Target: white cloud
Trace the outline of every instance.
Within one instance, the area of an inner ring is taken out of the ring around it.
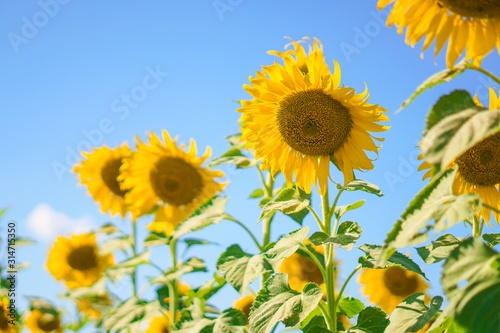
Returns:
[[[82,217],[74,219],[61,212],[55,210],[47,204],[38,204],[29,215],[27,219],[27,225],[32,234],[30,236],[38,240],[45,241],[53,241],[57,235],[84,232],[88,231],[95,227],[93,220],[89,217]]]

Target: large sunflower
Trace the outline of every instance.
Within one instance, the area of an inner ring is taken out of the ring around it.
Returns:
[[[492,213],[496,220],[500,224],[500,191],[500,134],[495,134],[472,147],[454,161],[449,167],[459,166],[453,182],[453,192],[458,195],[464,193],[477,194],[481,199],[483,203],[491,207],[496,208],[497,211],[492,210],[484,205],[476,217],[481,218],[489,224]],[[491,87],[489,90],[489,109],[500,109],[500,93],[498,97]],[[431,165],[425,161],[420,165],[419,170],[431,169]],[[432,176],[432,170],[427,170],[423,177],[424,179]],[[478,106],[483,107],[476,95],[473,99]]]
[[[112,149],[106,146],[96,148],[91,152],[84,152],[82,153],[85,158],[80,164],[75,165],[73,169],[78,175],[81,184],[86,186],[89,193],[95,201],[99,203],[102,212],[106,213],[110,212],[112,216],[118,214],[124,217],[127,212],[127,206],[125,203],[124,198],[126,191],[122,190],[117,179],[122,162],[124,158],[133,154],[125,142],[121,147]]]
[[[104,269],[114,264],[114,259],[112,254],[100,254],[96,242],[96,238],[95,234],[83,234],[81,235],[73,235],[69,238],[62,236],[58,237],[55,242],[49,253],[46,266],[53,277],[58,280],[63,280],[68,288],[87,287],[93,284],[102,277]]]
[[[146,329],[145,333],[166,333],[170,332],[169,328],[170,324],[170,318],[164,315],[158,315],[152,319],[147,330]]]
[[[256,77],[250,77],[250,85],[244,85],[244,89],[252,96],[252,100],[242,101],[241,114],[242,139],[246,142],[247,148],[253,149],[257,159],[262,159],[261,169],[270,169],[272,173],[282,172],[288,185],[295,181],[298,187],[310,194],[311,184],[319,184],[319,193],[325,193],[330,172],[330,160],[334,161],[344,175],[344,184],[348,183],[354,179],[354,170],[371,170],[373,165],[365,150],[377,153],[379,148],[374,142],[374,138],[368,132],[386,131],[388,127],[376,123],[382,121],[388,121],[385,108],[367,103],[369,95],[367,89],[358,95],[353,88],[340,86],[341,76],[339,64],[335,61],[333,74],[325,61],[321,42],[317,39],[313,39],[308,54],[300,43],[295,41],[290,44],[294,47],[284,52],[268,51],[283,60],[283,64],[275,63],[269,66],[263,66],[261,71],[256,71]]]
[[[384,269],[364,269],[359,277],[359,283],[364,286],[361,292],[366,296],[368,296],[370,301],[382,308],[387,313],[392,312],[396,307],[400,303],[407,297],[415,293],[420,292],[425,293],[428,286],[423,279],[417,274],[407,270],[399,266],[392,266]],[[430,300],[426,294],[426,301]]]
[[[480,64],[482,60],[496,45],[500,53],[500,4],[498,0],[379,0],[377,5],[379,10],[394,2],[394,5],[387,19],[387,26],[394,24],[400,34],[406,26],[406,42],[413,47],[417,43],[425,36],[423,47],[424,52],[435,39],[435,56],[439,53],[448,39],[449,39],[446,57],[447,66],[452,67],[465,48],[466,50],[465,59],[473,59],[476,65]]]
[[[61,325],[61,321],[60,316],[52,313],[47,312],[43,312],[38,309],[33,309],[30,313],[24,322],[25,326],[29,329],[31,333],[45,333],[49,332],[58,333],[63,333],[63,328]]]
[[[0,333],[16,333],[20,331],[19,326],[17,323],[17,317],[12,318],[11,316],[12,314],[17,315],[13,309],[8,307],[10,306],[10,301],[8,297],[4,296],[0,298]],[[14,322],[14,324],[11,323]]]
[[[164,232],[171,234],[175,226],[190,216],[197,209],[218,193],[223,190],[226,184],[216,182],[215,178],[224,176],[223,172],[202,167],[203,163],[209,158],[211,152],[208,146],[203,156],[197,157],[197,149],[195,141],[191,140],[188,150],[184,151],[185,145],[177,146],[177,139],[172,139],[167,131],[163,130],[163,143],[156,134],[151,133],[149,137],[149,144],[143,142],[137,138],[137,151],[132,157],[125,160],[120,178],[123,182],[123,188],[129,190],[125,198],[131,209],[138,215],[153,212],[155,208],[158,208],[155,221],[149,226],[150,230],[157,232]]]

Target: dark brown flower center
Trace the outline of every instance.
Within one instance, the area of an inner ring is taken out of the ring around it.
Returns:
[[[385,285],[392,294],[398,296],[404,297],[408,296],[412,294],[416,291],[418,284],[417,277],[415,276],[408,277],[405,270],[398,266],[391,266],[385,270],[383,280]]]
[[[46,332],[50,332],[59,328],[60,326],[60,320],[58,316],[55,316],[51,314],[45,313],[39,318],[38,318],[37,322],[38,328]]]
[[[495,134],[471,148],[459,157],[457,161],[459,173],[463,176],[466,181],[472,184],[482,186],[492,186],[500,183],[500,134]]]
[[[299,266],[296,274],[301,280],[313,282],[319,284],[323,284],[324,280],[323,276],[320,270],[314,261],[308,257],[303,256],[297,253],[293,254],[298,261]]]
[[[5,311],[4,307],[0,303],[0,328],[1,330],[5,330],[7,329],[9,324],[8,325],[8,320],[7,315],[8,315],[7,311]]]
[[[119,158],[113,159],[107,162],[101,171],[101,176],[105,184],[109,189],[111,191],[116,195],[122,197],[126,194],[126,191],[121,190],[117,178],[119,175],[119,169],[122,164],[122,160]]]
[[[484,18],[484,19],[491,18],[496,18],[500,17],[500,0],[442,0],[438,1],[439,6],[445,7],[451,11],[457,14],[465,17]]]
[[[95,247],[89,245],[85,245],[72,250],[67,258],[69,266],[76,270],[86,270],[97,267],[97,263],[98,259],[96,255]]]
[[[163,157],[157,161],[150,173],[150,181],[154,191],[159,198],[166,203],[176,206],[181,206],[191,203],[198,195],[201,191],[203,186],[202,178],[197,169],[182,159],[170,157]]]
[[[318,156],[326,156],[332,154],[345,143],[350,133],[352,126],[352,121],[349,110],[338,101],[326,94],[319,89],[293,93],[287,96],[279,103],[279,109],[277,115],[277,119],[280,133],[287,144],[292,148],[305,155]]]

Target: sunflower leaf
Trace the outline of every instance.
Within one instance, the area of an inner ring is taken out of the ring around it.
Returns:
[[[265,218],[272,216],[277,210],[287,215],[300,224],[308,213],[307,207],[310,205],[311,194],[307,194],[300,189],[298,190],[294,187],[286,187],[281,189],[275,197],[264,205],[259,221],[261,221]]]
[[[232,147],[227,151],[219,157],[213,159],[209,166],[212,167],[217,166],[223,164],[230,164],[235,165],[237,169],[249,168],[258,164],[256,160],[245,155],[239,147]]]
[[[331,243],[342,248],[347,250],[351,250],[354,244],[359,238],[361,234],[362,230],[358,223],[349,221],[345,221],[339,225],[337,235],[333,237],[330,237],[326,234],[322,232],[316,232],[310,236],[309,240],[315,245],[321,245],[327,243]]]
[[[165,272],[165,274],[156,278],[151,281],[151,284],[158,283],[166,285],[170,283],[172,280],[180,278],[182,275],[190,273],[199,272],[207,272],[206,266],[204,262],[201,258],[196,257],[192,257],[183,262],[177,263],[176,267],[172,267],[172,268]]]
[[[234,308],[230,308],[225,310],[220,314],[215,321],[213,331],[223,333],[242,333],[245,331],[246,321],[245,315],[240,311]]]
[[[378,265],[382,265],[387,258],[398,248],[404,247],[421,243],[427,240],[429,232],[439,233],[459,222],[464,220],[471,216],[481,207],[478,195],[466,194],[457,196],[452,193],[452,184],[454,180],[456,170],[449,169],[432,179],[430,183],[423,188],[411,202],[403,214],[401,220],[398,220],[386,238],[384,247],[382,253],[378,259]],[[428,223],[433,220],[436,222]]]
[[[441,282],[445,293],[449,300],[449,304],[431,327],[429,332],[439,332],[438,328],[442,327],[451,322],[449,318],[452,318],[454,323],[466,331],[483,332],[494,332],[500,325],[500,304],[498,300],[500,296],[500,273],[499,268],[500,254],[487,246],[478,236],[477,238],[468,238],[454,250],[444,264]]]
[[[208,299],[218,292],[226,283],[226,281],[223,276],[214,273],[214,278],[211,280],[206,282],[198,288],[194,289],[194,293],[188,293],[186,300],[186,304],[191,304],[195,298],[206,300]]]
[[[468,108],[480,110],[469,93],[464,90],[456,90],[447,95],[441,96],[438,100],[433,106],[427,116],[426,126],[426,130],[429,130],[440,121],[446,117],[452,114],[457,113]]]
[[[431,128],[424,137],[420,145],[423,154],[427,162],[437,165],[442,169],[446,168],[450,163],[476,144],[493,135],[500,132],[500,110],[494,110],[478,111],[477,108],[470,108],[457,113],[453,114],[445,118]]]
[[[353,203],[348,205],[338,206],[335,209],[335,214],[339,219],[346,213],[352,210],[359,208],[363,206],[366,200],[362,199],[363,200],[359,200]]]
[[[309,227],[305,226],[286,235],[282,237],[275,243],[273,247],[268,250],[264,254],[273,267],[277,269],[281,264],[283,260],[290,256],[297,251],[306,238],[309,231]]]
[[[421,329],[433,318],[440,308],[443,302],[443,298],[441,296],[437,296],[432,299],[428,308],[425,304],[425,297],[423,293],[416,293],[409,296],[394,309],[390,317],[390,323],[386,330],[389,332],[416,332]]]
[[[223,198],[216,196],[207,203],[201,207],[198,211],[189,218],[177,226],[174,231],[172,237],[173,240],[178,239],[186,234],[199,230],[211,225],[216,224],[223,220],[225,215],[225,206],[227,202],[227,198]]]
[[[165,233],[154,232],[150,232],[150,233],[144,240],[144,244],[147,248],[148,247],[159,245],[167,245],[169,242],[169,237],[167,237]]]
[[[138,266],[144,264],[150,263],[149,257],[151,252],[145,251],[125,260],[115,265],[111,266],[106,269],[105,273],[111,280],[116,281],[122,278],[126,274],[130,273]]]
[[[386,318],[386,314],[380,309],[376,307],[367,307],[359,313],[358,319],[356,325],[349,329],[349,333],[350,332],[362,333],[360,332],[368,333],[383,333],[388,325],[390,321]]]
[[[264,196],[264,192],[263,189],[259,188],[257,189],[256,189],[250,194],[249,198],[253,199],[258,198],[260,198]]]
[[[364,244],[359,247],[366,255],[366,259],[361,262],[363,268],[387,268],[396,265],[398,265],[408,270],[418,274],[427,279],[425,275],[418,265],[412,259],[405,255],[399,252],[395,251],[387,260],[384,264],[380,265],[378,263],[379,258],[383,253],[383,247],[376,245]]]
[[[483,234],[482,237],[485,242],[491,247],[493,247],[499,244],[500,244],[500,234],[498,233],[490,233],[486,234]]]
[[[450,234],[446,234],[433,241],[432,241],[430,245],[425,246],[416,248],[419,255],[427,264],[431,264],[439,262],[449,257],[450,253],[463,241]]]
[[[299,293],[291,289],[288,284],[288,278],[286,274],[279,273],[272,276],[267,280],[264,286],[259,292],[253,304],[249,317],[251,330],[255,333],[268,333],[278,322],[282,322],[288,327],[297,325],[302,321],[316,308],[322,297],[323,293],[321,289],[314,283],[309,283],[304,286],[302,293]]]
[[[339,306],[340,313],[345,314],[348,318],[352,318],[357,315],[364,309],[365,309],[365,305],[359,300],[355,298],[351,297],[343,297],[339,302],[338,306]]]
[[[349,191],[355,191],[359,190],[368,193],[373,194],[380,197],[383,196],[382,192],[378,186],[367,181],[359,179],[354,179],[356,180],[351,181],[348,185],[344,187],[344,190]],[[342,187],[338,184],[337,187],[339,189]]]
[[[413,94],[407,99],[404,101],[399,109],[396,113],[400,112],[405,108],[418,96],[423,92],[439,84],[451,81],[454,78],[462,73],[471,66],[471,62],[462,61],[453,68],[448,68],[444,70],[434,74],[428,78],[421,84],[417,88]]]
[[[221,273],[229,284],[235,288],[239,292],[243,294],[250,284],[258,277],[264,273],[271,270],[271,267],[265,261],[261,254],[253,255],[244,252],[239,245],[235,244],[227,248],[226,252],[222,253],[217,262],[217,268]]]
[[[153,302],[149,303],[145,301],[133,297],[125,301],[120,304],[109,314],[105,317],[103,324],[106,331],[118,331],[129,326],[131,323],[139,321],[144,318],[147,313],[154,307]]]

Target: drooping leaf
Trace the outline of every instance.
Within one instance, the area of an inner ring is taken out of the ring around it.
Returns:
[[[493,247],[499,244],[500,244],[500,234],[498,233],[489,233],[481,235],[483,239],[490,247]]]
[[[250,314],[250,325],[253,333],[268,333],[278,322],[282,322],[286,327],[295,326],[308,316],[310,312],[314,310],[322,298],[323,292],[315,283],[309,283],[304,286],[302,293],[299,293],[291,289],[288,284],[288,278],[286,274],[279,273],[272,276],[266,281],[264,288],[261,289],[254,302]]]
[[[229,284],[235,288],[239,292],[243,294],[251,283],[258,277],[269,270],[270,268],[268,264],[266,264],[261,254],[253,255],[244,252],[239,245],[235,244],[227,248],[226,252],[222,253],[217,263],[217,268],[221,273]]]
[[[263,208],[259,220],[269,217],[276,212],[279,211],[287,215],[300,224],[301,224],[308,212],[307,208],[310,204],[310,194],[306,194],[302,189],[297,190],[293,187],[285,187],[279,191],[276,197],[266,203]]]
[[[207,240],[194,238],[184,238],[183,241],[186,245],[187,246],[186,250],[194,246],[203,245],[217,245],[218,243]]]
[[[290,256],[297,251],[306,238],[310,228],[306,226],[294,231],[289,234],[282,237],[274,244],[274,246],[265,252],[265,256],[275,269],[279,267],[284,259]]]
[[[220,221],[224,219],[225,213],[225,206],[227,202],[227,198],[222,198],[216,196],[207,203],[200,208],[195,214],[180,224],[176,227],[172,236],[173,239],[178,239],[184,235],[204,228],[210,225],[219,223]]]
[[[367,307],[359,313],[358,319],[356,325],[349,329],[349,332],[362,333],[383,333],[388,325],[390,321],[386,318],[386,314],[380,309],[376,307]]]
[[[354,180],[350,182],[347,186],[344,187],[344,190],[349,191],[362,191],[368,193],[373,194],[380,197],[383,196],[382,192],[378,186],[367,181],[359,179],[354,179]],[[342,187],[339,183],[337,186],[338,190]]]
[[[330,237],[326,234],[322,232],[316,232],[308,239],[315,245],[321,245],[327,243],[331,243],[347,250],[351,250],[356,241],[358,240],[361,234],[362,230],[358,223],[349,221],[347,221],[340,224],[338,230],[337,235],[333,237]]]
[[[398,265],[408,270],[418,274],[427,279],[425,275],[419,266],[412,259],[407,256],[396,251],[391,255],[383,265],[377,265],[380,261],[379,259],[382,253],[383,249],[381,246],[375,245],[365,244],[359,247],[366,255],[366,259],[361,263],[363,268],[385,268],[393,266]]]
[[[424,293],[416,293],[409,296],[394,309],[390,316],[390,323],[387,328],[387,332],[416,332],[423,328],[435,315],[441,307],[443,300],[442,296],[435,296],[431,301],[429,307],[425,306]]]
[[[458,239],[454,236],[450,234],[446,234],[431,242],[431,244],[423,247],[418,247],[417,251],[420,257],[428,264],[436,263],[449,257],[450,253],[460,244],[462,240]]]
[[[426,90],[431,88],[439,84],[451,81],[454,78],[462,73],[471,66],[471,62],[462,61],[453,68],[448,68],[439,72],[434,74],[428,78],[421,84],[417,88],[413,94],[407,99],[403,102],[401,108],[396,112],[399,113],[406,107],[419,95]]]
[[[144,245],[147,247],[155,246],[160,245],[165,245],[169,244],[170,238],[171,237],[167,237],[165,233],[150,232],[150,233],[144,240]]]

